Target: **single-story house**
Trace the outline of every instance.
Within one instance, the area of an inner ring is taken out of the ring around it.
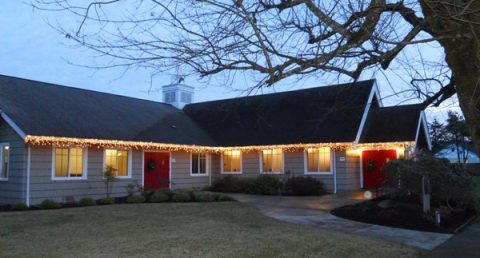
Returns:
[[[136,182],[147,190],[163,188],[187,189],[208,187],[215,179],[228,175],[243,177],[253,177],[263,174],[281,177],[296,176],[311,176],[323,181],[329,191],[336,192],[375,187],[380,176],[379,169],[386,161],[408,155],[420,148],[431,148],[425,116],[420,105],[383,106],[374,80],[345,84],[199,103],[192,103],[192,88],[181,84],[164,86],[165,103],[127,97],[0,75],[0,204],[23,202],[29,205],[37,204],[47,198],[63,202],[74,200],[84,197],[103,198],[105,194],[104,172],[107,165],[114,168],[117,181],[113,183],[112,196],[126,195],[128,185]]]

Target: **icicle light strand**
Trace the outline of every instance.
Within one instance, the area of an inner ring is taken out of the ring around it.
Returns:
[[[352,142],[340,143],[332,143],[302,144],[304,143],[294,144],[267,145],[251,146],[231,146],[225,147],[203,146],[161,143],[129,141],[92,139],[43,136],[37,136],[27,135],[24,142],[29,145],[36,146],[78,147],[85,148],[110,148],[130,150],[153,150],[174,151],[199,152],[220,153],[227,150],[240,150],[244,152],[257,151],[268,149],[279,148],[288,152],[292,152],[311,148],[328,147],[335,150],[370,149],[377,149],[408,148],[414,145],[414,142],[399,142],[377,143],[368,143],[356,144]]]

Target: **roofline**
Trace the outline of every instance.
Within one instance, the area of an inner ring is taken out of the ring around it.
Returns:
[[[102,147],[113,147],[113,146],[126,149],[161,150],[199,152],[221,152],[225,150],[238,149],[238,150],[251,151],[275,148],[282,148],[291,151],[307,148],[322,147],[329,147],[335,149],[344,149],[349,147],[353,149],[361,147],[373,147],[377,146],[382,147],[386,145],[410,145],[415,143],[412,141],[390,142],[368,143],[342,142],[312,143],[284,144],[270,145],[235,146],[207,146],[180,144],[165,143],[145,142],[134,141],[114,140],[91,139],[85,138],[56,137],[52,136],[41,136],[27,135],[25,139],[25,143],[31,146],[43,146],[47,145],[70,146],[76,146],[89,147],[93,146]]]
[[[323,88],[338,87],[346,87],[351,86],[355,87],[356,84],[361,83],[372,81],[373,81],[375,85],[375,79],[368,79],[370,80],[365,80],[347,83],[340,83],[332,85],[328,85],[316,86],[310,88],[296,89],[278,92],[266,93],[267,94],[252,95],[236,97],[222,99],[212,100],[187,104],[186,107],[189,106],[194,106],[198,104],[208,104],[218,102],[237,100],[241,99],[250,98],[261,97],[275,95],[285,94],[295,92],[307,91],[312,90]]]
[[[383,107],[383,104],[380,98],[379,90],[375,79],[369,96],[362,117],[359,128],[357,132],[357,134],[355,138],[355,143],[359,143],[368,115],[368,114],[370,110],[373,99],[374,95],[375,96],[378,103],[379,107]]]
[[[430,150],[432,149],[432,145],[429,133],[425,112],[423,111],[421,111],[418,122],[415,140],[416,145],[418,143],[419,133],[420,135],[420,130],[421,126],[423,127],[425,136],[427,140],[428,149]]]
[[[25,141],[26,135],[22,129],[17,125],[16,124],[6,113],[1,110],[0,111],[1,116],[12,129]]]
[[[49,86],[56,87],[62,87],[70,89],[89,92],[101,94],[109,95],[117,97],[132,99],[142,101],[160,104],[167,105],[171,105],[171,104],[160,101],[156,101],[147,99],[140,98],[117,94],[113,93],[105,92],[82,88],[75,86],[71,86],[60,84],[49,82],[30,79],[19,77],[2,74],[0,74],[0,76],[12,78],[20,80],[28,81],[38,83],[45,84]]]

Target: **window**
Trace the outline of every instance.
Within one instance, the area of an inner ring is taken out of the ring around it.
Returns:
[[[53,158],[54,166],[54,178],[61,179],[84,179],[86,176],[85,170],[86,164],[84,152],[86,152],[82,148],[78,148],[74,147],[70,148],[58,147],[54,149],[54,160]]]
[[[181,102],[187,103],[191,103],[192,101],[192,94],[185,92],[181,92]]]
[[[199,153],[192,153],[191,156],[191,174],[192,176],[203,175],[208,175],[208,156],[207,154]]]
[[[229,151],[224,151],[222,156],[223,164],[223,169],[222,173],[241,173],[241,154],[240,150],[227,150]]]
[[[261,154],[262,173],[283,173],[283,156],[282,149],[266,149],[268,150],[263,150]]]
[[[1,160],[0,169],[0,180],[6,180],[8,179],[9,163],[9,158],[10,148],[8,143],[4,143],[0,144],[0,156]]]
[[[172,103],[176,101],[176,92],[166,92],[164,95],[164,101],[167,103]]]
[[[306,151],[306,173],[331,173],[331,160],[332,156],[330,148],[326,147],[322,147],[320,148],[308,148]]]
[[[115,176],[118,177],[129,177],[130,175],[129,170],[130,172],[129,165],[129,152],[125,150],[107,149],[105,151],[105,164],[104,169],[109,166],[113,167],[115,171],[114,172]]]

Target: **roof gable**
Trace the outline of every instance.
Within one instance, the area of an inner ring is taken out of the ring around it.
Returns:
[[[192,104],[185,106],[184,111],[212,137],[222,146],[272,145],[278,144],[313,143],[342,142],[354,142],[367,101],[375,81],[371,80],[349,84],[344,84],[271,94]]]
[[[413,105],[408,105],[385,107],[371,108],[368,114],[366,122],[359,143],[366,143],[391,142],[412,141],[416,141],[419,124],[421,117],[423,108],[421,104],[415,104]]]
[[[116,140],[152,141],[166,143],[209,145],[216,144],[200,127],[181,111],[168,104],[79,89],[34,81],[5,76],[0,76],[0,110],[9,116],[23,132],[28,135],[65,137]]]

